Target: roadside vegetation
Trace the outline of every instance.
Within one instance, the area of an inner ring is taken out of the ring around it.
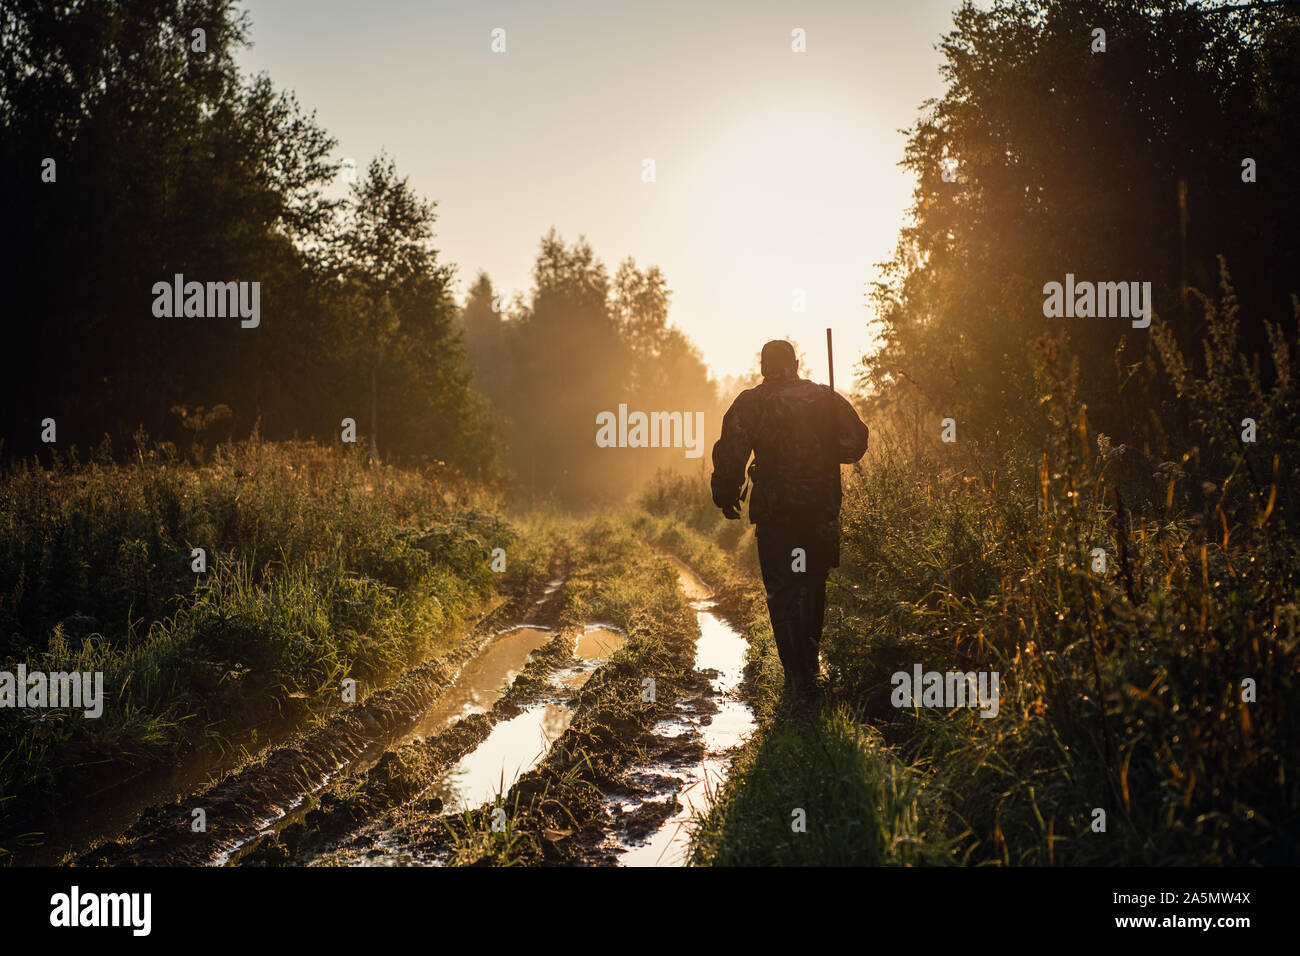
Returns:
[[[694,672],[695,616],[663,551],[689,563],[751,647],[743,690],[761,723],[694,832],[695,864],[1293,864],[1300,860],[1300,720],[1296,719],[1300,430],[1296,389],[1300,196],[1300,12],[1285,4],[1016,0],[960,5],[944,38],[943,95],[920,106],[901,158],[917,185],[894,252],[868,293],[876,345],[859,363],[856,400],[873,433],[868,457],[845,473],[842,563],[831,577],[823,651],[827,692],[816,714],[788,707],[748,525],[717,514],[702,467],[728,400],[751,376],[719,383],[673,316],[667,275],[628,256],[611,269],[584,238],[541,237],[529,289],[512,298],[480,271],[457,301],[457,268],[437,250],[436,210],[382,153],[341,190],[337,143],[289,93],[236,67],[253,25],[233,0],[51,4],[14,0],[0,7],[0,177],[15,225],[8,313],[38,319],[11,323],[0,430],[0,672],[103,673],[103,716],[49,707],[0,706],[0,854],[47,840],[57,824],[139,795],[176,767],[221,776],[344,706],[343,679],[355,678],[361,701],[419,662],[438,661],[447,683],[482,612],[508,610],[564,568],[553,648],[534,657],[505,706],[538,693],[571,628],[603,621],[629,640],[582,688],[572,725],[540,765],[505,794],[508,829],[492,830],[492,806],[467,813],[454,832],[456,864],[571,863],[579,835]],[[433,754],[403,747],[338,802],[339,830],[412,799],[434,771],[491,731],[490,715],[476,714]],[[143,291],[179,276],[266,282],[267,319],[155,315]],[[923,671],[998,674],[998,712],[895,705],[893,675]],[[653,447],[602,447],[593,417],[625,407],[708,423]],[[1041,290],[1078,275],[1087,309],[1052,315]],[[58,157],[58,188],[33,188],[33,157]],[[208,51],[189,57],[181,40],[201,7]]]
[[[93,793],[102,795],[205,744],[219,750],[243,730],[292,729],[342,706],[341,680],[356,678],[360,699],[408,666],[449,648],[467,618],[495,592],[525,588],[544,575],[550,551],[539,525],[510,525],[483,494],[435,472],[367,466],[364,454],[307,444],[252,441],[219,445],[205,461],[185,460],[171,448],[141,441],[128,459],[116,463],[104,447],[88,462],[59,457],[52,467],[14,464],[0,476],[0,670],[103,672],[103,716],[88,720],[80,711],[0,709],[0,830],[9,842],[36,828],[54,807],[64,812]],[[505,572],[491,569],[494,548],[506,550]],[[194,548],[204,549],[207,571],[194,571]]]
[[[820,718],[799,724],[771,706],[772,651],[754,603],[744,610],[761,679],[755,689],[767,719],[696,834],[696,862],[752,864],[949,860],[976,865],[1275,864],[1296,862],[1300,731],[1291,702],[1297,681],[1295,504],[1284,483],[1300,460],[1290,353],[1279,332],[1268,376],[1239,359],[1235,301],[1225,275],[1221,298],[1205,301],[1207,374],[1194,373],[1169,336],[1160,338],[1162,363],[1188,426],[1184,452],[1162,460],[1091,431],[1064,355],[1044,352],[1037,368],[1051,442],[996,457],[974,443],[947,443],[889,420],[874,420],[872,448],[859,471],[847,469],[842,564],[831,576],[823,652],[828,697]],[[749,534],[712,512],[705,483],[668,477],[642,499],[657,521],[685,524],[712,541],[759,595]],[[1000,713],[985,719],[976,708],[893,707],[891,675],[920,663],[926,670],[1000,673]],[[807,834],[791,831],[793,808],[810,809]],[[1256,442],[1241,442],[1243,417],[1258,419]]]

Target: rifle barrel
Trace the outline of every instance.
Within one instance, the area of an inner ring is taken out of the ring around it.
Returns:
[[[832,346],[832,332],[831,328],[826,328],[826,335],[828,359],[829,381],[829,387],[834,391],[833,347]]]

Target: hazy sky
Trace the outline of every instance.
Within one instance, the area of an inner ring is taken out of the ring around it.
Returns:
[[[612,275],[623,258],[661,267],[674,293],[671,320],[691,336],[719,376],[748,370],[764,340],[789,335],[808,357],[810,378],[825,381],[824,328],[836,329],[836,384],[849,385],[853,366],[870,341],[865,289],[893,247],[913,183],[899,166],[907,127],[924,99],[942,94],[936,47],[959,0],[858,0],[854,2],[549,2],[443,3],[427,0],[247,0],[253,46],[240,60],[245,71],[268,71],[279,87],[292,90],[360,168],[384,148],[420,194],[437,202],[437,248],[458,267],[460,295],[482,268],[500,290],[527,293],[540,237],[553,225],[568,242],[584,233]],[[807,53],[791,52],[793,29],[805,30]],[[505,29],[506,52],[491,52],[493,28]],[[806,290],[806,312],[794,311],[794,289]],[[653,159],[656,180],[643,182],[643,159]]]

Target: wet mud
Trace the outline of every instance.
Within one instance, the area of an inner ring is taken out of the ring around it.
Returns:
[[[416,722],[454,681],[463,667],[493,638],[502,617],[514,611],[526,624],[544,626],[556,617],[561,576],[496,610],[480,621],[446,657],[411,668],[390,686],[328,718],[325,723],[297,735],[213,785],[180,800],[147,808],[121,836],[95,847],[77,858],[77,865],[211,865],[224,863],[269,829],[286,824],[305,812],[311,797],[341,774],[384,762],[394,744],[410,733]],[[463,733],[472,737],[476,727],[471,720]],[[563,565],[557,561],[551,571],[563,575]],[[202,830],[194,810],[203,810]],[[395,788],[394,799],[403,795],[399,786]]]

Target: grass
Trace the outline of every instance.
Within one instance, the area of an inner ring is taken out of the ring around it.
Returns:
[[[1288,486],[1300,452],[1289,344],[1277,332],[1269,383],[1236,349],[1236,304],[1226,283],[1219,302],[1204,301],[1208,331],[1201,373],[1158,334],[1161,357],[1181,406],[1166,411],[1167,444],[1137,450],[1090,432],[1065,353],[1041,355],[1043,436],[997,456],[973,443],[954,446],[873,420],[873,447],[860,472],[846,472],[842,564],[830,577],[823,654],[830,698],[847,708],[811,728],[779,730],[770,640],[752,600],[737,612],[755,646],[756,700],[765,723],[697,834],[697,860],[734,863],[888,860],[880,848],[896,844],[873,835],[886,820],[900,842],[920,835],[935,851],[893,858],[900,862],[946,858],[975,865],[1294,865],[1300,844],[1300,726],[1294,705],[1300,661],[1296,628],[1300,564],[1293,534],[1300,503]],[[760,593],[749,536],[710,510],[704,482],[666,477],[641,500],[662,540],[708,542],[755,594]],[[965,709],[897,709],[890,704],[891,675],[919,663],[927,670],[998,671],[1001,713],[992,720]],[[831,834],[862,834],[849,849],[826,839],[791,843],[787,819],[800,795],[782,782],[806,774],[820,781],[834,767],[847,776],[818,811]],[[924,818],[918,831],[879,791],[877,781],[896,764],[915,777]],[[861,760],[842,759],[847,721],[859,729]],[[1239,441],[1246,416],[1262,423],[1255,444]]]
[[[767,722],[745,749],[713,803],[716,809],[703,817],[692,834],[692,862],[696,865],[818,865],[827,866],[872,865],[945,861],[945,847],[928,836],[924,828],[933,821],[925,802],[922,774],[903,765],[874,732],[840,706],[818,716],[809,724],[780,719]]]
[[[361,697],[380,687],[388,675],[449,648],[465,618],[499,589],[519,590],[544,576],[549,553],[546,519],[511,525],[483,497],[435,474],[367,466],[359,454],[307,444],[272,444],[255,441],[220,446],[206,462],[180,460],[170,449],[140,444],[131,460],[116,464],[103,448],[84,464],[71,452],[47,468],[20,462],[0,477],[0,670],[102,671],[106,700],[103,716],[90,721],[79,712],[0,710],[0,833],[16,835],[81,796],[182,758],[206,741],[220,744],[241,729],[300,725],[340,706],[342,678],[356,678]],[[206,550],[207,572],[191,571],[194,546]],[[491,551],[506,549],[506,573],[492,572]]]
[[[1220,300],[1206,301],[1204,360],[1193,364],[1154,323],[1152,337],[1176,402],[1161,411],[1159,438],[1138,449],[1091,432],[1067,351],[1047,345],[1038,356],[1041,420],[1010,450],[938,442],[883,417],[873,421],[873,451],[845,483],[842,564],[831,576],[823,650],[829,705],[812,721],[787,714],[749,527],[717,515],[702,477],[661,477],[635,509],[574,524],[543,516],[509,525],[486,499],[438,474],[367,467],[358,455],[309,445],[244,442],[190,463],[142,441],[131,459],[57,457],[52,468],[20,463],[0,476],[0,667],[103,671],[109,702],[103,718],[0,711],[0,831],[11,835],[66,801],[277,715],[299,722],[329,712],[344,673],[372,691],[389,671],[440,651],[463,618],[497,588],[518,589],[541,579],[552,542],[563,538],[573,560],[561,615],[568,626],[600,620],[624,630],[630,640],[584,687],[572,729],[509,794],[510,839],[500,840],[481,810],[465,820],[457,862],[529,863],[556,858],[563,835],[585,823],[691,667],[695,620],[670,568],[646,542],[680,556],[712,586],[721,609],[750,641],[745,689],[762,724],[694,832],[695,863],[966,863],[974,865],[1295,864],[1300,843],[1300,722],[1296,717],[1300,499],[1291,488],[1300,451],[1291,343],[1270,326],[1272,370],[1241,361],[1234,299],[1226,280]],[[996,671],[1000,676],[999,716],[984,720],[971,710],[891,706],[891,675],[919,663],[927,670]],[[489,570],[493,547],[507,548],[506,575]],[[205,548],[209,571],[190,571],[193,547]],[[1240,441],[1243,418],[1256,421],[1257,441]],[[657,701],[641,699],[644,677],[657,681]]]

